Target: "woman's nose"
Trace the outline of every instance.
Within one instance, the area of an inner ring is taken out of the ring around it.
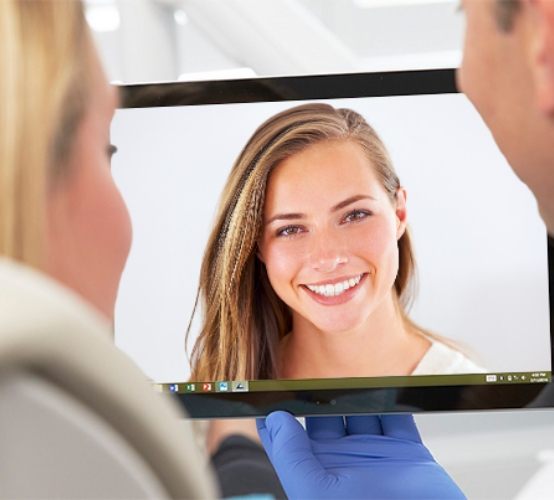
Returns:
[[[311,251],[311,262],[313,269],[323,273],[331,273],[348,262],[348,257],[344,243],[341,239],[326,233],[319,236],[314,236],[313,245]]]

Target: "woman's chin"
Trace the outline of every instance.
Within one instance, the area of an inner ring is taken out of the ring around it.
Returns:
[[[329,321],[321,321],[321,317],[312,322],[316,329],[326,335],[338,335],[354,331],[362,327],[363,323],[363,320],[359,318],[342,318]]]

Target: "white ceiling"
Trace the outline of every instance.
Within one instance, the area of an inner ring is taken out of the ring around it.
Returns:
[[[451,67],[459,65],[464,17],[457,12],[457,3],[453,0],[142,0],[86,0],[87,16],[110,78],[127,83],[137,82],[208,78],[229,78],[259,75],[309,74],[334,72]]]

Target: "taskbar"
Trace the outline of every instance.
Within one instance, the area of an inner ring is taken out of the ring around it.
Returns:
[[[341,378],[333,379],[306,379],[250,380],[192,382],[154,383],[156,391],[180,394],[199,394],[222,393],[283,391],[360,389],[416,387],[471,385],[500,385],[550,383],[552,379],[552,371],[537,371],[533,372],[493,372],[474,374],[450,375],[431,375]]]

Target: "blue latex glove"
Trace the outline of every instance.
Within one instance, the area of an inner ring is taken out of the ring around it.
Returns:
[[[407,499],[418,498],[455,499],[466,498],[462,492],[441,466],[437,463],[424,445],[411,415],[362,416],[340,417],[306,417],[306,431],[292,415],[279,411],[271,414],[265,419],[258,419],[258,431],[265,449],[289,498],[344,498]]]

